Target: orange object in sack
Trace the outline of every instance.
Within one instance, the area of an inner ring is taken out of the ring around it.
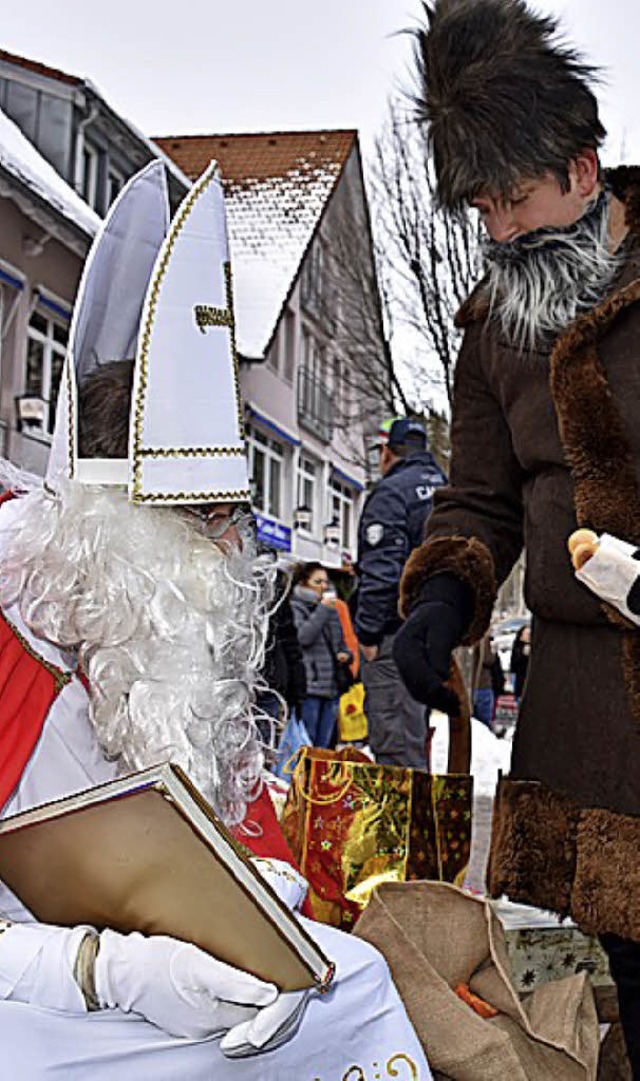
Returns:
[[[469,986],[463,983],[459,983],[455,988],[455,994],[474,1010],[478,1015],[484,1019],[491,1019],[497,1016],[498,1012],[495,1008],[475,994],[470,990]]]

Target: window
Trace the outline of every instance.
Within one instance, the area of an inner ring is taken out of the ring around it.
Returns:
[[[268,352],[266,362],[269,368],[273,370],[277,374],[279,374],[279,347],[278,340],[274,341],[271,346]]]
[[[333,371],[332,388],[333,398],[336,414],[341,417],[344,405],[343,396],[344,385],[343,382],[343,373],[342,362],[339,356],[334,356],[333,361]]]
[[[98,190],[99,160],[99,150],[89,142],[85,140],[82,152],[82,168],[81,195],[90,206],[95,209],[97,204]]]
[[[111,166],[108,171],[107,182],[107,207],[110,207],[125,184],[125,179],[124,175]]]
[[[320,315],[322,294],[322,284],[325,260],[323,243],[317,238],[306,258],[301,287],[301,298],[304,308],[315,315]]]
[[[284,450],[281,444],[253,427],[246,427],[249,469],[253,492],[253,506],[261,512],[280,519],[282,515]]]
[[[285,313],[283,331],[281,335],[282,347],[282,361],[281,366],[283,377],[287,382],[292,383],[294,378],[297,347],[297,329],[295,313],[288,308]]]
[[[312,333],[305,329],[303,334],[304,354],[303,363],[298,373],[298,421],[325,442],[330,442],[332,431],[333,403],[326,387],[326,357],[324,349]]]
[[[316,501],[318,468],[314,460],[305,455],[300,455],[298,471],[298,506],[307,508],[311,512],[310,523],[304,527],[306,532],[312,533],[316,532]]]
[[[30,141],[35,142],[38,104],[38,96],[37,91],[17,81],[9,80],[6,91],[6,112]]]
[[[53,431],[58,395],[68,340],[68,326],[36,309],[31,316],[28,327],[24,392],[25,396],[43,399],[45,403],[42,418],[30,424],[31,430],[45,435],[51,435]]]
[[[340,526],[341,546],[344,550],[350,550],[351,546],[352,531],[353,499],[351,491],[347,486],[334,479],[331,483],[331,499],[332,519]]]
[[[72,131],[73,109],[71,102],[47,93],[40,93],[40,102],[37,144],[39,150],[48,161],[52,163],[59,173],[66,177],[68,168],[67,151],[72,141]]]

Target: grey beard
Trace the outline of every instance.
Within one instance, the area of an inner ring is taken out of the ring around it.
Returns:
[[[620,266],[621,258],[608,250],[609,192],[603,192],[595,203],[578,222],[568,227],[539,229],[507,243],[487,242],[485,254],[489,269],[490,316],[499,323],[502,334],[512,346],[524,352],[534,351],[569,325],[579,313],[592,307],[602,299]]]

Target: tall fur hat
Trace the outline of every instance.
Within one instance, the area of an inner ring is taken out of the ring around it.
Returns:
[[[429,140],[434,159],[440,201],[446,208],[455,209],[484,189],[506,196],[523,177],[538,177],[550,171],[566,186],[568,162],[585,148],[597,149],[607,134],[598,117],[598,104],[589,84],[596,79],[596,69],[584,63],[578,52],[558,40],[556,20],[530,12],[524,0],[438,0],[424,4],[427,25],[416,32],[416,55],[420,85],[417,97],[419,119],[427,122]]]

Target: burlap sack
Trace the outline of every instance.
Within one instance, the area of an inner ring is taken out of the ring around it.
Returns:
[[[599,1030],[592,990],[584,973],[538,987],[522,1004],[511,984],[507,952],[502,927],[489,904],[445,883],[435,882],[387,883],[377,889],[353,932],[376,946],[385,957],[433,1071],[453,1081],[595,1081],[599,1046]],[[458,983],[469,984],[471,991],[500,1011],[495,1019],[484,1020],[453,992]]]

